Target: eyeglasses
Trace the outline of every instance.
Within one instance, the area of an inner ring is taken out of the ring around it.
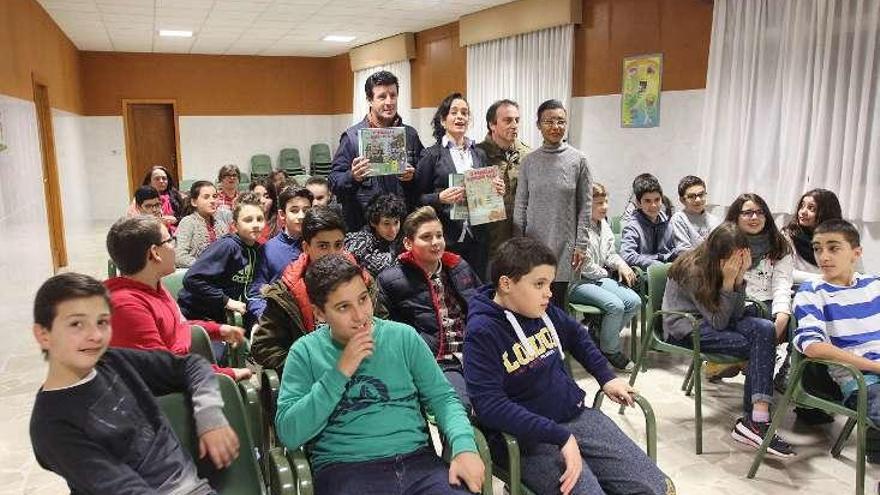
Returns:
[[[169,245],[172,247],[176,247],[177,240],[176,236],[172,235],[167,239],[163,240],[157,245],[171,244]]]
[[[691,201],[699,199],[704,199],[708,196],[708,192],[701,192],[703,193],[686,194],[684,198]]]
[[[556,127],[563,128],[567,126],[567,121],[560,119],[555,120],[553,119],[549,119],[545,120],[541,120],[540,123],[542,126],[551,128]]]
[[[739,213],[739,217],[746,219],[755,217],[758,218],[762,218],[766,216],[763,210],[744,210]]]
[[[145,202],[140,206],[145,210],[161,211],[161,204],[160,202],[150,203]]]

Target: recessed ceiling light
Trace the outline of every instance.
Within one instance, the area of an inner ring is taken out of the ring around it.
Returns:
[[[335,35],[328,35],[323,38],[323,41],[338,42],[349,42],[355,39],[355,36]]]
[[[159,35],[163,37],[193,37],[193,31],[182,30],[159,30]]]

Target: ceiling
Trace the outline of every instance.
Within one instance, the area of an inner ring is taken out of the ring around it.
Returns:
[[[492,6],[507,3],[512,0],[37,0],[80,51],[101,51],[280,56],[331,56],[346,52],[351,48],[404,32],[414,32],[455,21],[462,15],[479,11]],[[167,38],[158,36],[159,29],[194,31],[193,38]],[[357,36],[353,41],[345,43],[326,42],[321,39],[328,34]]]

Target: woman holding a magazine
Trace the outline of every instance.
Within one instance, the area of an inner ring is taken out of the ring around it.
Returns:
[[[420,204],[433,206],[437,212],[443,226],[447,249],[462,256],[480,277],[485,277],[489,258],[486,223],[505,219],[503,199],[504,184],[494,167],[487,167],[486,155],[466,135],[471,119],[468,103],[460,93],[453,93],[446,97],[439,106],[432,121],[436,141],[434,145],[426,149],[417,167],[415,180]]]

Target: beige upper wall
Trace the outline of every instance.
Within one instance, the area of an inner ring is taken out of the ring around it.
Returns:
[[[0,67],[0,94],[33,101],[32,73],[36,74],[49,89],[50,105],[55,108],[82,114],[82,91],[80,81],[80,57],[76,48],[39,4],[34,0],[0,0]]]
[[[582,0],[555,0],[549,2],[545,0],[518,0],[520,1],[500,5],[476,13],[463,16],[459,19],[460,31],[460,46],[465,46],[567,24],[580,24],[582,17]]]

